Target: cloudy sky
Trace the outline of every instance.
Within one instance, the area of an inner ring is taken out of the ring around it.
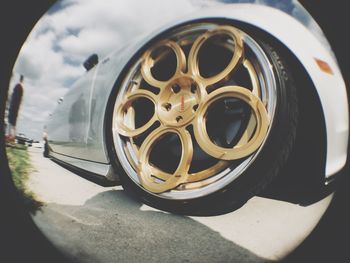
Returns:
[[[128,39],[146,32],[152,31],[168,22],[193,11],[200,6],[206,6],[212,4],[214,0],[99,0],[61,0],[56,3],[37,23],[22,48],[15,65],[13,72],[13,77],[10,84],[10,94],[21,73],[25,76],[24,88],[25,86],[24,96],[17,124],[17,133],[24,133],[30,138],[41,140],[44,122],[57,104],[57,100],[65,94],[75,80],[84,75],[85,70],[82,65],[84,60],[93,53],[97,53],[101,59],[109,53],[119,48]],[[239,2],[252,2],[272,4],[281,3],[281,1],[271,0],[233,0]],[[288,9],[294,0],[288,0],[284,6]],[[224,2],[231,2],[232,0],[220,0]]]
[[[44,122],[57,104],[57,100],[65,94],[75,80],[83,75],[85,71],[81,63],[92,53],[97,53],[101,58],[119,47],[123,41],[133,35],[138,35],[149,29],[154,29],[161,23],[167,22],[176,15],[191,11],[193,7],[191,1],[185,0],[174,1],[170,0],[149,0],[145,1],[135,0],[62,0],[57,2],[38,22],[28,37],[21,50],[16,62],[13,72],[13,76],[10,85],[10,94],[21,73],[25,76],[24,87],[24,95],[17,123],[17,133],[23,133],[32,138],[41,140]],[[183,2],[182,8],[179,2]]]

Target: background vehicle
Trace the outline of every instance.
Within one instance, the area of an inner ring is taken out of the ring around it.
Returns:
[[[26,137],[26,135],[22,133],[18,133],[20,134],[16,135],[16,139],[18,144],[29,145],[27,146],[32,146],[33,140]]]
[[[84,77],[76,82],[57,107],[48,124],[48,138],[52,157],[74,166],[122,183],[125,188],[137,194],[143,201],[162,208],[194,213],[204,210],[221,210],[236,206],[261,190],[282,170],[296,145],[297,134],[317,134],[319,146],[317,150],[324,167],[326,182],[345,165],[348,140],[348,105],[345,85],[331,49],[322,32],[310,15],[295,1],[267,1],[263,4],[243,4],[232,1],[224,3],[214,1],[206,7],[199,6],[185,17],[174,17],[174,22],[144,36],[134,38],[121,50],[117,50],[88,71]]]

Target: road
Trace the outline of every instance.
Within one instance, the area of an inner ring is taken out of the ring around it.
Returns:
[[[125,194],[121,187],[103,187],[93,183],[69,171],[50,160],[42,157],[42,149],[30,147],[29,151],[34,170],[29,177],[28,186],[45,205],[33,215],[34,222],[61,252],[78,262],[265,262],[276,261],[284,257],[301,243],[317,224],[332,200],[333,194],[312,202],[306,202],[302,205],[293,202],[258,196],[254,197],[238,210],[224,215],[207,217],[180,216],[164,212],[145,205]]]

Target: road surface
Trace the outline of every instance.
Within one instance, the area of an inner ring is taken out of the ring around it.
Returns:
[[[283,258],[301,243],[317,224],[332,199],[332,194],[318,200],[301,204],[264,197],[254,197],[238,210],[224,215],[207,217],[180,216],[164,212],[147,206],[125,194],[121,187],[103,187],[93,183],[67,170],[49,159],[42,158],[42,149],[30,147],[29,151],[33,167],[28,183],[29,187],[45,205],[33,217],[34,221],[57,248],[69,257],[79,262],[218,262],[265,262],[276,261]]]

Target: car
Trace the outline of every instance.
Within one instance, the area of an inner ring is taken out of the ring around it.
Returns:
[[[20,134],[16,135],[16,137],[15,137],[18,144],[26,145],[28,146],[32,146],[33,140],[26,137],[26,135],[22,133],[18,133]]]
[[[214,0],[205,5],[199,1],[192,1],[193,11],[187,15],[174,14],[173,20],[125,41],[125,45],[101,60],[94,53],[84,64],[87,71],[83,77],[76,81],[49,118],[47,126],[49,156],[72,167],[86,171],[118,184],[147,204],[161,209],[191,214],[199,214],[203,211],[219,212],[238,207],[254,195],[262,191],[270,182],[283,175],[282,171],[292,159],[307,148],[323,167],[322,183],[329,183],[346,163],[349,132],[349,115],[346,86],[335,57],[330,45],[317,23],[298,1],[224,1]],[[315,147],[308,145],[309,141],[315,141]]]

